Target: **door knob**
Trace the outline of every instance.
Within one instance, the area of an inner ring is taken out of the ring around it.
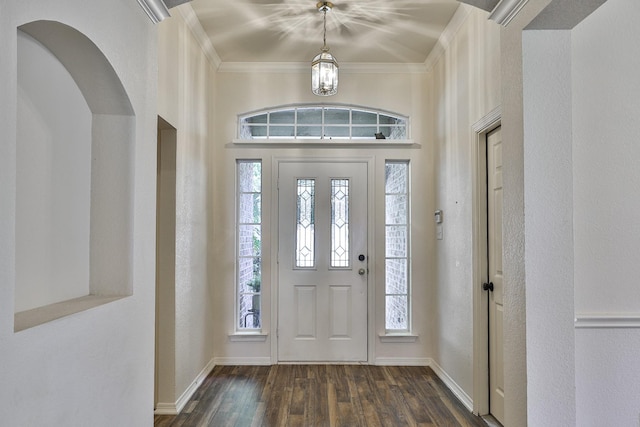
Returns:
[[[358,274],[360,275],[364,275],[366,272],[367,271],[363,268],[361,268],[358,270]]]
[[[488,291],[486,290],[493,292],[494,288],[494,284],[491,282],[487,283],[485,283],[482,285],[482,289],[485,291]]]

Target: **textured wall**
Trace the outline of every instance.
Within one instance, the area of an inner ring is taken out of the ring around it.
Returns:
[[[640,147],[638,143],[640,107],[640,48],[637,42],[640,36],[636,17],[640,16],[640,3],[633,0],[609,0],[572,31],[572,81],[573,109],[574,265],[575,313],[578,327],[585,316],[617,317],[627,320],[629,327],[576,328],[576,401],[577,425],[586,426],[609,425],[637,425],[640,412],[640,369],[637,356],[640,352],[640,287],[637,280],[640,270],[637,256],[640,251],[640,227],[638,223],[640,201],[636,195],[640,184]]]
[[[172,17],[159,24],[159,61],[158,114],[176,129],[176,184],[175,241],[175,297],[173,307],[158,316],[174,317],[175,330],[161,333],[174,334],[175,342],[174,390],[170,391],[171,401],[158,403],[173,404],[191,386],[198,375],[211,360],[213,353],[211,328],[213,315],[209,255],[209,248],[211,232],[210,197],[210,132],[215,72],[186,23],[180,8],[172,10]]]
[[[443,211],[443,240],[437,241],[436,248],[437,266],[435,296],[437,303],[437,315],[434,326],[436,330],[436,350],[433,356],[435,360],[469,396],[473,396],[473,243],[472,191],[474,179],[472,172],[472,149],[476,139],[471,126],[500,105],[499,42],[499,26],[487,20],[487,14],[476,9],[469,9],[468,15],[464,20],[428,76],[430,102],[433,112],[429,119],[436,154],[434,158],[436,193],[436,208]],[[428,221],[430,227],[434,227],[432,211]]]

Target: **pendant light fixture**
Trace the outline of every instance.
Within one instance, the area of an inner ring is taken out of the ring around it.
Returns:
[[[329,53],[329,49],[326,44],[326,15],[333,7],[333,3],[326,1],[321,1],[316,4],[317,10],[323,13],[323,47],[321,52],[313,60],[311,65],[312,71],[312,92],[317,95],[322,96],[330,96],[337,93],[338,83],[338,64],[336,58]]]

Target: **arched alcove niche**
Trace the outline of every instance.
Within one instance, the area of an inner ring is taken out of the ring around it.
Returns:
[[[135,115],[124,86],[107,58],[91,40],[72,27],[53,21],[34,21],[17,28],[17,75],[16,236],[16,265],[14,330],[18,331],[127,296],[132,294],[133,172],[135,133]]]

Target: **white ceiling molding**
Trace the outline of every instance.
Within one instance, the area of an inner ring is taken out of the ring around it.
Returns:
[[[529,0],[501,0],[496,6],[493,10],[489,16],[489,19],[494,21],[499,24],[503,26],[507,26],[512,19],[516,16]]]
[[[252,73],[256,72],[265,73],[281,73],[285,72],[300,73],[308,73],[310,69],[310,62],[223,62],[218,69],[219,72]],[[339,68],[341,73],[382,74],[409,74],[424,73],[427,71],[423,63],[414,64],[394,63],[341,63]]]
[[[185,21],[191,32],[198,42],[210,63],[211,63],[216,70],[220,69],[222,62],[219,56],[206,33],[190,3],[186,3],[178,7],[177,8]]]
[[[165,4],[168,9],[175,7],[193,0],[162,0]]]
[[[139,4],[154,24],[156,24],[171,16],[165,4],[162,0],[137,0]]]

